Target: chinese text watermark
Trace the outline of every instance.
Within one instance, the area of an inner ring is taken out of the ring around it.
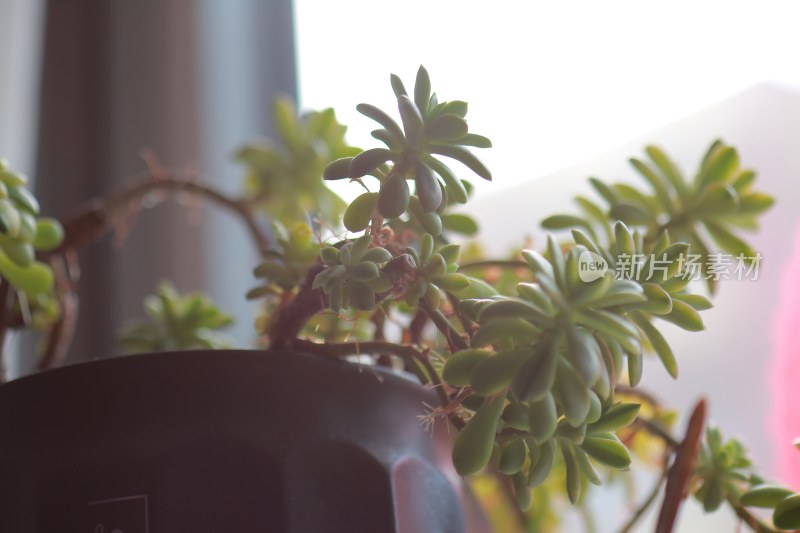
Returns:
[[[665,281],[676,277],[685,280],[708,280],[719,281],[723,280],[754,281],[759,279],[759,269],[763,258],[760,252],[753,255],[716,252],[705,256],[701,254],[681,254],[676,258],[671,258],[666,254],[619,254],[615,259],[613,270],[614,278],[644,281]],[[578,258],[578,275],[583,282],[591,282],[605,275],[611,268],[604,257],[589,251],[584,251]]]

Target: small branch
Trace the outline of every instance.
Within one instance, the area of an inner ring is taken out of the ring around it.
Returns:
[[[444,335],[447,340],[450,351],[453,352],[469,348],[469,345],[462,335],[442,312],[438,309],[431,308],[424,300],[420,300],[420,306],[426,313],[431,320]]]
[[[428,315],[421,309],[416,312],[408,328],[409,336],[409,340],[411,343],[418,344],[422,342],[423,335],[423,330],[428,321]]]
[[[73,251],[69,251],[60,256],[51,257],[49,262],[55,276],[55,290],[60,306],[60,316],[48,333],[45,346],[38,365],[38,370],[42,371],[59,366],[65,359],[77,325],[79,301],[77,293],[77,285],[79,273],[77,254]]]
[[[394,355],[401,358],[407,363],[424,358],[423,352],[411,346],[397,344],[385,341],[346,342],[338,343],[321,343],[300,339],[294,339],[288,346],[292,349],[326,357],[339,359],[349,356],[364,354],[379,355]]]
[[[647,497],[639,506],[631,517],[623,526],[620,531],[620,533],[629,533],[636,524],[657,499],[661,492],[661,488],[667,477],[668,471],[665,458],[665,464],[661,474],[658,480]]]
[[[327,267],[318,261],[309,269],[294,298],[276,312],[277,318],[270,327],[268,333],[271,348],[284,348],[294,340],[308,321],[317,313],[323,310],[327,305],[327,298],[322,289],[313,289],[313,282],[316,276]],[[376,303],[395,294],[402,294],[408,286],[414,279],[415,266],[411,257],[405,254],[394,258],[386,264],[383,270],[392,280],[393,288],[387,292],[376,295]]]
[[[386,315],[383,309],[379,305],[374,313],[371,316],[371,321],[374,325],[375,329],[373,336],[374,341],[386,341],[384,327],[385,329]]]
[[[471,332],[475,324],[459,312],[458,307],[460,300],[456,296],[449,292],[448,291],[447,296],[448,300],[452,308],[454,314],[458,319],[461,324],[464,331],[468,333]]]
[[[270,341],[270,348],[280,349],[285,347],[294,340],[305,325],[315,314],[323,310],[327,305],[327,299],[322,290],[312,288],[315,277],[327,267],[320,262],[316,262],[307,272],[305,277],[301,282],[297,294],[287,304],[276,311],[277,319],[272,324],[267,333]]]
[[[727,500],[727,501],[738,517],[752,529],[756,533],[780,533],[781,531],[766,524],[748,511],[748,510],[730,499]]]
[[[678,448],[672,465],[669,471],[665,491],[665,495],[654,533],[672,533],[679,509],[685,497],[687,485],[690,479],[696,458],[700,448],[706,417],[706,400],[700,400],[694,408],[687,427],[686,435]]]
[[[50,262],[56,277],[56,289],[63,314],[49,331],[45,349],[39,365],[40,370],[51,368],[62,362],[70,345],[77,322],[78,299],[76,294],[77,274],[77,263],[76,250],[100,239],[119,224],[123,218],[136,210],[147,195],[154,193],[184,193],[203,198],[228,210],[240,217],[247,228],[259,252],[267,250],[271,247],[271,239],[260,225],[252,211],[250,202],[244,199],[232,198],[209,186],[199,183],[191,177],[167,171],[152,157],[146,157],[150,171],[144,178],[104,197],[95,198],[61,221],[64,231],[64,238],[60,246],[54,250],[39,254],[41,258]],[[11,317],[11,321],[3,322],[16,327],[24,325],[21,317]]]
[[[669,434],[667,430],[658,423],[652,420],[639,417],[638,416],[631,426],[637,426],[643,430],[663,440],[666,445],[672,449],[679,448],[680,444],[676,439]]]
[[[386,312],[379,304],[376,309],[371,315],[370,320],[373,324],[374,330],[372,337],[373,341],[386,341],[385,332]],[[376,363],[378,366],[391,367],[392,363],[391,357],[387,355],[382,355],[377,358]]]
[[[140,201],[149,194],[156,192],[174,192],[191,194],[204,198],[229,210],[241,218],[248,230],[259,251],[270,249],[270,240],[258,223],[250,208],[250,204],[243,199],[231,198],[211,187],[200,183],[193,179],[173,173],[161,172],[157,175],[150,172],[145,179],[127,186],[117,192],[91,201],[61,221],[64,228],[65,238],[61,245],[48,255],[57,255],[71,249],[80,248],[101,238],[114,227],[118,220],[130,210],[132,204]]]

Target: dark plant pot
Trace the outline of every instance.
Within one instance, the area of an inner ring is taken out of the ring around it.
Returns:
[[[0,532],[95,533],[402,532],[419,533],[482,531],[489,530],[450,464],[450,439],[441,422],[432,434],[424,430],[416,416],[424,413],[423,402],[436,405],[436,396],[411,379],[387,372],[302,354],[237,351],[197,351],[123,357],[76,365],[13,381],[0,387]]]

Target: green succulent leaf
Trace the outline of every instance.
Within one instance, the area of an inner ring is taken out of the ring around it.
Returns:
[[[672,350],[664,337],[647,319],[643,314],[634,312],[630,314],[632,319],[647,337],[653,349],[672,378],[677,380],[678,371],[677,362]]]
[[[425,212],[430,212],[434,211],[441,205],[443,197],[442,194],[442,188],[437,180],[428,166],[416,159],[414,165],[416,192],[422,207]]]
[[[121,344],[130,352],[153,352],[198,349],[219,349],[232,347],[232,341],[220,332],[233,323],[233,318],[219,310],[207,296],[199,293],[180,294],[170,283],[161,283],[155,294],[145,299],[145,308],[150,320],[136,322],[125,329],[120,338]]]
[[[527,445],[523,439],[518,438],[507,444],[501,452],[498,467],[498,471],[507,475],[514,475],[522,469],[528,453]],[[527,491],[527,481],[522,485]]]
[[[491,148],[492,144],[491,140],[484,136],[472,133],[466,133],[463,137],[457,138],[458,144],[464,146],[469,146],[479,148]]]
[[[440,145],[432,145],[430,149],[432,153],[442,155],[457,160],[469,168],[479,176],[491,182],[492,177],[491,173],[485,165],[473,154],[467,150],[458,146]]]
[[[393,152],[384,148],[374,148],[365,151],[354,157],[349,164],[349,178],[354,179],[362,177],[372,172],[381,165],[391,160],[395,157]]]
[[[443,370],[443,379],[448,383],[455,386],[466,386],[470,384],[471,377],[479,362],[491,356],[492,352],[488,350],[472,349],[457,352],[448,357]]]
[[[549,440],[537,448],[538,456],[535,460],[531,456],[530,467],[528,474],[528,487],[534,488],[542,484],[548,477],[555,461],[555,450],[556,446],[554,440]],[[534,448],[529,451],[533,452]]]
[[[343,157],[329,163],[325,168],[323,175],[323,180],[337,180],[350,178],[350,165],[354,158],[352,157]]]
[[[470,382],[477,394],[481,396],[490,396],[508,389],[520,366],[524,363],[529,352],[525,349],[502,350],[490,357],[482,359],[475,367]]]
[[[345,226],[349,231],[356,232],[364,230],[369,224],[378,202],[378,193],[372,192],[367,192],[359,196],[350,204],[345,212],[343,220]]]
[[[551,439],[556,432],[558,420],[558,412],[556,403],[553,397],[550,393],[546,393],[541,399],[529,402],[528,417],[530,432],[537,443],[545,443]]]
[[[796,494],[781,501],[775,508],[773,515],[773,521],[776,527],[783,529],[791,530],[800,528],[800,494]]]
[[[454,466],[459,475],[466,476],[477,472],[487,465],[491,456],[495,435],[505,401],[502,395],[485,402],[478,410],[458,435],[453,447],[452,458]]]
[[[462,139],[466,136],[468,129],[467,123],[464,119],[453,114],[444,114],[437,117],[425,125],[425,136],[430,139],[438,140],[451,141]]]
[[[417,73],[415,85],[414,97],[414,101],[421,114],[423,115],[427,114],[429,101],[431,97],[431,83],[429,75],[426,69],[422,66],[420,66]],[[402,94],[397,97],[403,96]]]
[[[624,470],[629,468],[631,461],[630,453],[626,447],[611,433],[601,433],[594,436],[590,436],[586,437],[580,447],[589,455],[600,463],[611,468]]]
[[[740,503],[745,506],[756,507],[769,508],[773,509],[782,501],[793,494],[793,491],[781,486],[766,484],[762,484],[754,487],[741,496]]]
[[[559,358],[555,343],[549,339],[543,339],[534,349],[533,356],[522,365],[512,385],[512,389],[517,397],[532,402],[540,400],[553,389]]]
[[[588,426],[587,431],[590,435],[600,433],[604,433],[624,428],[631,424],[636,418],[640,409],[640,404],[632,403],[620,403],[612,406],[602,414],[598,420]]]
[[[410,202],[410,190],[406,180],[402,175],[393,172],[382,184],[379,192],[378,203],[378,208],[382,216],[386,218],[395,218],[405,213]]]
[[[361,103],[356,107],[357,111],[377,122],[395,139],[405,139],[403,132],[399,125],[387,114],[373,105]]]
[[[569,499],[572,504],[577,503],[580,498],[582,492],[581,473],[577,460],[574,445],[567,443],[562,443],[561,448],[566,470],[566,488]]]
[[[417,106],[409,97],[401,95],[397,98],[399,111],[403,125],[403,129],[405,133],[405,137],[411,147],[418,147],[421,139],[423,127],[423,117],[420,110]]]
[[[472,342],[473,346],[485,346],[509,339],[514,339],[522,343],[531,341],[537,338],[540,330],[529,322],[519,318],[505,318],[491,321],[484,324],[476,331],[472,337]]]

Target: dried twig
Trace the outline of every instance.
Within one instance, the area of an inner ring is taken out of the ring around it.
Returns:
[[[668,475],[664,498],[656,527],[655,533],[671,533],[680,507],[686,495],[688,485],[700,447],[706,418],[706,400],[700,400],[695,407],[689,420],[685,437],[678,448]]]
[[[424,300],[420,300],[420,306],[426,313],[431,320],[444,335],[448,343],[449,348],[451,352],[467,349],[469,345],[462,335],[442,312],[438,309],[431,308]]]
[[[642,503],[638,506],[629,519],[620,529],[620,533],[629,533],[636,524],[656,500],[661,493],[661,489],[668,475],[668,458],[665,456],[663,470],[657,481],[654,485],[651,491]]]
[[[149,173],[143,178],[111,194],[91,201],[61,221],[65,232],[65,238],[61,245],[49,255],[55,255],[83,247],[101,238],[117,224],[120,219],[149,194],[157,192],[175,192],[196,195],[231,211],[242,219],[259,251],[270,249],[270,240],[266,232],[262,229],[253,213],[249,202],[243,199],[229,197],[209,186],[201,183],[192,178],[164,171],[157,174]]]
[[[61,313],[59,319],[51,327],[48,333],[45,346],[37,368],[41,371],[59,366],[65,359],[73,338],[78,319],[79,299],[77,293],[77,287],[79,272],[77,253],[73,251],[65,251],[62,255],[51,257],[49,261],[55,277],[55,290],[60,306]]]

